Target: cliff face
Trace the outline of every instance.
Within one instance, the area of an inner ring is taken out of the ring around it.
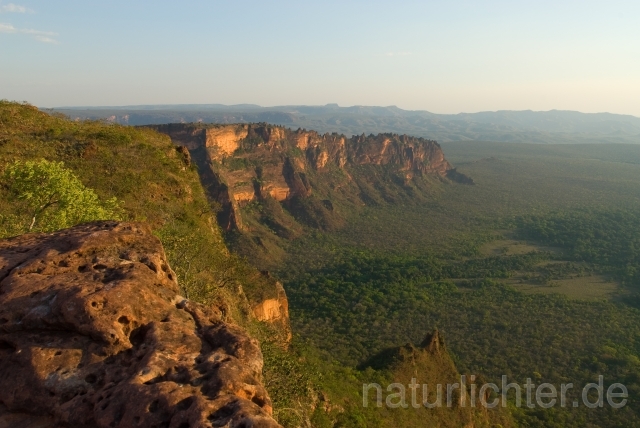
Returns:
[[[276,282],[274,287],[277,293],[275,297],[259,299],[252,305],[252,311],[255,318],[259,321],[275,324],[279,329],[276,331],[282,332],[284,341],[288,344],[292,338],[292,333],[290,324],[288,299],[284,288],[280,282]]]
[[[300,234],[302,225],[328,230],[342,226],[346,214],[359,206],[406,202],[410,203],[427,198],[433,181],[454,181],[472,184],[472,180],[455,171],[446,159],[438,143],[427,139],[394,134],[363,135],[350,138],[335,133],[321,135],[313,131],[295,130],[264,124],[213,125],[170,124],[150,127],[171,136],[173,143],[187,147],[198,166],[202,182],[208,190],[210,198],[219,203],[218,222],[226,230],[244,233],[244,246],[252,246],[266,252],[274,253],[274,236],[289,239]]]
[[[50,234],[27,235],[0,241],[0,409],[0,426],[25,426],[30,423],[43,427],[184,427],[230,426],[279,427],[271,417],[271,400],[261,383],[263,360],[259,345],[240,328],[224,321],[223,308],[207,307],[186,300],[179,295],[175,274],[168,265],[162,246],[146,226],[131,223],[97,222]]]

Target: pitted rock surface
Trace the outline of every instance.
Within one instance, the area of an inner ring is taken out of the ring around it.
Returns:
[[[77,427],[279,427],[271,415],[271,401],[261,382],[263,359],[258,343],[239,327],[223,322],[219,310],[187,301],[179,296],[175,273],[170,269],[160,242],[145,225],[135,223],[97,222],[49,234],[30,234],[0,241],[0,426]]]

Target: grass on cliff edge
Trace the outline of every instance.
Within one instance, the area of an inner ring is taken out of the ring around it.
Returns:
[[[209,278],[198,277],[183,260],[186,253],[191,253],[189,240],[180,240],[175,236],[187,230],[205,231],[199,235],[208,241],[206,255],[213,267],[224,264],[228,258],[218,230],[209,224],[209,208],[194,171],[187,167],[166,138],[149,131],[110,125],[100,122],[72,122],[62,117],[51,116],[30,105],[0,101],[0,169],[4,172],[14,161],[36,161],[43,160],[61,162],[87,187],[95,192],[101,200],[117,199],[122,206],[125,220],[147,222],[162,239],[173,266],[179,274],[184,293],[200,300],[210,300],[216,293],[208,289],[208,284],[220,281],[210,268],[206,270]],[[5,221],[0,223],[0,238],[26,232],[20,225],[20,208],[18,203],[10,198],[8,191],[9,183],[4,183],[0,190],[0,197],[3,202],[0,213]]]

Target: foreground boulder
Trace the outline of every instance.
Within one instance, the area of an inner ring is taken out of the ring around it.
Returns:
[[[0,426],[77,427],[279,427],[271,417],[271,401],[261,382],[263,359],[258,343],[239,327],[223,322],[219,309],[189,302],[179,296],[175,273],[170,269],[160,242],[145,225],[132,223],[96,222],[49,234],[27,235],[0,241]]]

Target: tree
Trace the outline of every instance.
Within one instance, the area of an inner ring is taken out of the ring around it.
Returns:
[[[63,162],[51,162],[43,159],[38,161],[15,161],[6,168],[3,175],[3,183],[9,191],[9,198],[17,203],[18,207],[17,215],[22,225],[22,232],[32,231],[47,232],[64,228],[88,221],[113,219],[120,220],[122,216],[122,211],[116,198],[101,201],[97,194],[91,189],[84,186],[71,170],[64,167]]]

